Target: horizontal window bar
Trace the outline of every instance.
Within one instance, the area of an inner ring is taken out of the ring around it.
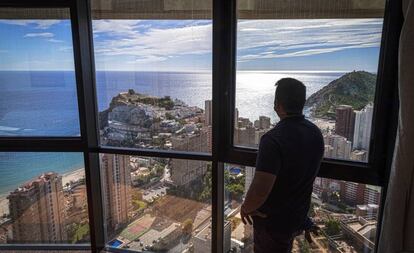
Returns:
[[[34,250],[45,251],[49,250],[68,251],[89,251],[91,250],[91,246],[87,244],[79,244],[75,245],[67,244],[54,244],[56,245],[50,244],[8,244],[6,245],[0,245],[0,251],[7,250],[14,251],[12,250],[26,251],[26,250],[30,251]]]
[[[243,162],[242,163],[242,165],[253,166],[255,166],[255,163],[258,151],[257,149],[245,147],[236,147],[229,151],[228,150],[227,156],[228,154],[230,158],[235,158],[241,161],[237,161],[237,163]],[[330,163],[335,163],[345,164],[348,166],[354,166],[362,168],[367,169],[370,167],[367,163],[349,160],[343,160],[327,158],[323,158],[323,162]]]
[[[109,147],[104,146],[93,150],[91,152],[102,153],[120,154],[127,155],[146,156],[157,157],[172,158],[179,159],[200,160],[211,161],[213,160],[212,155],[207,153],[193,152],[180,151],[164,150],[139,149],[130,148]]]
[[[378,170],[371,167],[367,164],[359,164],[354,162],[342,161],[334,161],[325,159],[322,163],[318,175],[320,177],[330,178],[340,180],[350,181],[354,182],[367,184],[380,186],[384,186],[384,183],[380,178]]]
[[[322,162],[320,170],[318,176],[321,177],[331,178],[340,180],[344,180],[374,185],[384,186],[385,183],[380,179],[378,170],[374,168],[368,164],[360,162],[341,160],[329,159],[325,158]],[[250,150],[245,148],[233,148],[235,149],[228,150],[226,154],[222,157],[220,157],[221,162],[232,163],[254,167],[255,165],[257,155],[257,151]]]
[[[85,141],[80,137],[18,137],[14,138],[0,138],[0,151],[8,151],[12,152],[29,151],[51,151],[80,152],[84,151],[87,147]]]
[[[41,1],[25,0],[2,0],[0,3],[0,7],[6,7],[27,8],[42,8],[65,7],[69,7],[71,6],[73,1],[65,0],[45,0]]]
[[[0,138],[0,151],[15,152],[80,152],[88,150],[89,152],[118,154],[142,156],[153,157],[159,157],[180,159],[199,160],[212,161],[213,158],[211,154],[195,152],[176,151],[166,150],[160,150],[138,149],[113,147],[87,148],[85,143],[79,138],[39,138]],[[343,180],[347,180],[356,182],[383,186],[384,182],[379,178],[378,171],[374,169],[368,164],[350,161],[343,161],[331,159],[324,159],[318,176]],[[240,149],[231,150],[223,157],[219,158],[220,162],[235,163],[248,166],[255,166],[257,151]]]

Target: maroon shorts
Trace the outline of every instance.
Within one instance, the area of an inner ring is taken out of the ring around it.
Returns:
[[[291,253],[294,238],[294,234],[284,234],[279,232],[271,231],[267,228],[264,228],[255,226],[254,231],[254,253]]]

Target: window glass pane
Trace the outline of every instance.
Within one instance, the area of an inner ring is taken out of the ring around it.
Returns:
[[[325,157],[366,162],[368,158],[378,64],[383,20],[382,16],[385,0],[372,5],[361,4],[360,6],[335,4],[331,1],[313,5],[289,3],[274,1],[243,1],[239,6],[239,13],[237,43],[236,106],[234,136],[234,145],[256,148],[262,135],[279,123],[279,118],[274,110],[275,83],[282,78],[291,77],[303,82],[308,90],[304,111],[305,116],[322,130],[326,146]]]
[[[100,156],[102,187],[105,209],[105,221],[107,245],[114,248],[126,248],[138,251],[186,252],[184,250],[195,250],[193,252],[211,252],[211,164],[206,162],[189,160],[128,156],[124,155],[103,154]]]
[[[303,234],[296,237],[293,244],[292,252],[374,252],[378,218],[378,214],[381,195],[381,187],[345,181],[322,178],[316,178],[313,189],[310,210],[308,215],[321,230],[319,235],[312,234],[313,242],[309,243],[305,239]],[[255,168],[245,166],[225,164],[225,215],[224,244],[225,252],[253,252],[253,227],[249,225],[244,225],[241,221],[239,209],[253,179]],[[226,223],[230,223],[230,228],[226,228]]]
[[[35,243],[50,244],[60,243],[67,244],[90,243],[89,224],[83,155],[79,153],[0,153],[0,244],[31,244]]]
[[[0,136],[79,136],[80,134],[73,50],[71,26],[68,9],[24,9],[0,8],[0,71],[0,84],[2,95],[0,102]],[[50,16],[51,12],[55,14]]]
[[[101,141],[101,145],[139,148],[160,149],[201,152],[211,152],[211,122],[212,76],[211,71],[212,32],[211,11],[211,3],[199,1],[183,1],[180,5],[173,1],[120,1],[108,6],[107,1],[95,1],[92,7],[96,18],[93,23],[98,101]]]

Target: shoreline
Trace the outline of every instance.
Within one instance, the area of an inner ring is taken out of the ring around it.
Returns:
[[[85,177],[85,168],[78,168],[78,169],[68,172],[65,173],[61,175],[62,177],[62,184],[63,186],[71,181],[76,181],[84,177]]]
[[[64,185],[72,181],[76,181],[80,179],[85,177],[85,169],[83,168],[79,168],[72,171],[61,174],[60,174],[62,178],[62,186],[66,186]],[[4,192],[0,193],[0,217],[4,214],[8,214],[9,212],[9,208],[7,196],[9,195],[11,191],[7,191],[9,192]]]

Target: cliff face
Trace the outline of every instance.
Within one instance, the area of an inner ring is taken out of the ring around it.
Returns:
[[[167,110],[171,110],[174,106],[174,103],[169,96],[161,97],[157,97],[141,94],[136,92],[132,89],[128,90],[128,92],[124,92],[119,94],[112,99],[110,105],[110,109],[116,107],[116,106],[120,106],[127,105],[125,106],[143,104],[155,106],[159,107],[164,108]]]
[[[309,97],[306,102],[305,106],[311,107],[312,116],[324,118],[335,118],[335,110],[336,106],[345,104],[352,106],[354,110],[359,110],[374,100],[376,80],[376,75],[365,71],[355,71],[343,75],[343,76],[333,81],[323,88]]]
[[[128,124],[132,124],[144,127],[149,127],[154,114],[150,107],[153,106],[157,106],[168,110],[174,108],[174,103],[170,97],[161,97],[163,98],[154,97],[137,93],[131,89],[127,92],[121,93],[114,97],[111,101],[109,108],[99,113],[100,129],[103,129],[108,126],[108,120],[114,120]]]

